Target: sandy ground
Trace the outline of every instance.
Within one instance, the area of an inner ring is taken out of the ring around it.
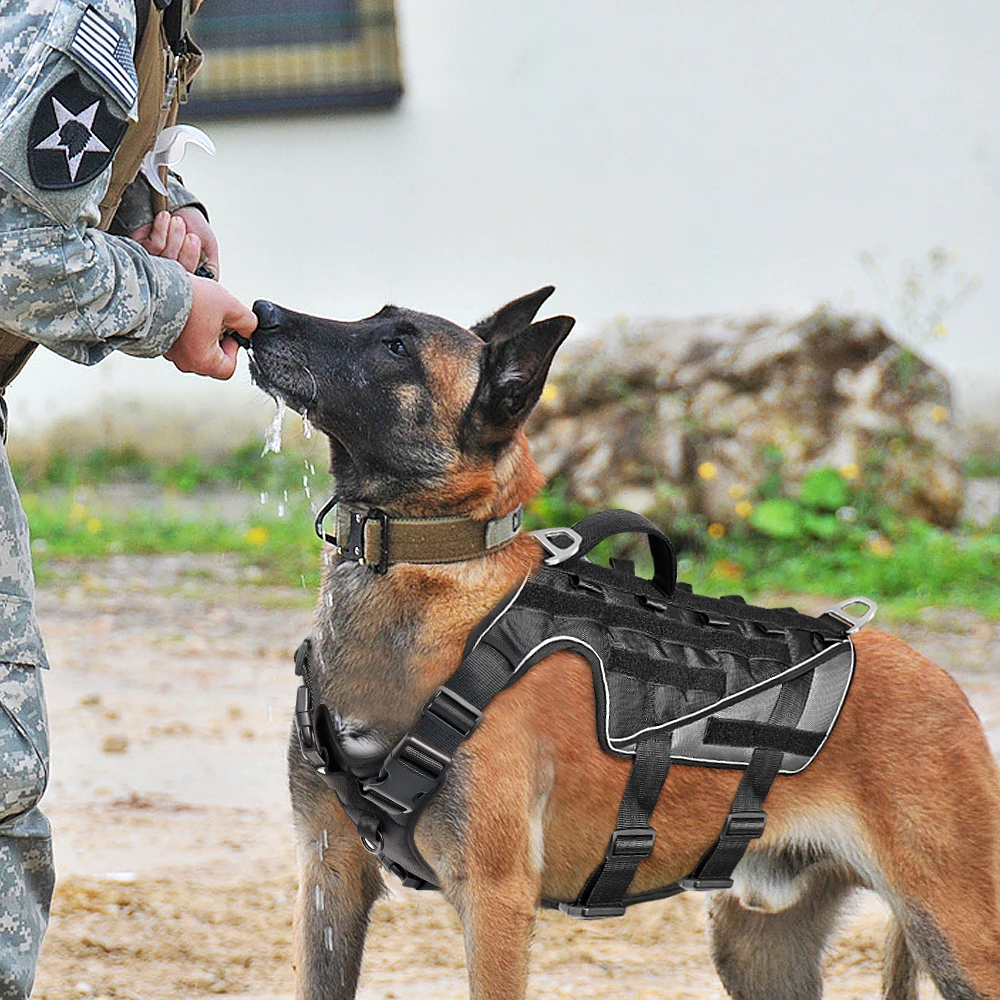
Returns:
[[[225,557],[119,557],[86,565],[70,564],[39,592],[39,609],[53,670],[46,677],[54,741],[52,779],[45,803],[54,826],[60,881],[35,991],[42,1000],[77,997],[176,998],[213,994],[268,1000],[292,996],[291,907],[295,891],[294,854],[284,777],[284,751],[295,687],[289,655],[310,627],[311,594],[234,585],[236,564]],[[623,920],[586,923],[544,913],[533,951],[531,997],[721,1000],[725,995],[708,960],[703,898],[690,895],[633,909]],[[375,912],[359,995],[362,999],[467,997],[461,937],[454,912],[435,895],[394,888]],[[956,674],[982,717],[995,747],[1000,747],[1000,628],[963,612],[949,612],[897,631]],[[827,996],[836,1000],[877,996],[884,917],[877,901],[861,894],[829,954]],[[802,601],[803,609],[822,610],[816,602]]]

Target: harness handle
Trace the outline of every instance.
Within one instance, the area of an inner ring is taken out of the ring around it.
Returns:
[[[646,533],[654,565],[653,583],[667,596],[673,593],[677,578],[677,562],[673,547],[666,535],[644,516],[628,510],[613,509],[603,511],[587,516],[574,524],[573,529],[581,539],[573,558],[583,557],[602,541],[611,536],[622,533]]]

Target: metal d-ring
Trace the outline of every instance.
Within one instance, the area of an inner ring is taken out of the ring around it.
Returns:
[[[363,835],[360,836],[361,843],[365,850],[374,855],[380,856],[384,847],[383,837],[380,829],[376,829],[375,834],[377,840],[370,839]]]
[[[583,543],[583,537],[572,528],[562,527],[535,530],[530,533],[542,546],[550,554],[544,560],[545,564],[551,566],[560,564],[574,557],[579,551]],[[560,544],[556,539],[565,538],[569,540],[569,544]]]
[[[877,603],[865,597],[853,597],[842,601],[823,612],[848,624],[848,634],[854,634],[873,619],[877,610]],[[867,610],[859,617],[850,613],[845,609],[856,604],[863,604]]]

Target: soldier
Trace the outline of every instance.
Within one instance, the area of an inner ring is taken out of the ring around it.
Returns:
[[[204,210],[176,177],[159,176],[168,193],[158,204],[139,168],[160,131],[171,122],[201,57],[185,31],[189,0],[0,0],[0,391],[14,377],[38,343],[82,364],[94,364],[115,349],[140,357],[165,356],[181,370],[224,379],[233,375],[238,344],[227,332],[249,338],[257,323],[253,313],[210,277],[218,274],[218,249]],[[33,609],[33,584],[27,524],[11,475],[5,448],[0,444],[0,1000],[20,1000],[30,993],[54,884],[49,824],[37,806],[48,777],[48,740],[40,671],[47,663]],[[0,399],[6,441],[6,404]]]

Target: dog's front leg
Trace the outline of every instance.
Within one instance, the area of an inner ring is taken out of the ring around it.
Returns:
[[[293,765],[291,786],[298,848],[299,885],[294,914],[296,1000],[354,1000],[371,906],[385,888],[376,859],[361,846],[357,832],[344,813],[335,796],[312,771],[299,770]]]
[[[529,951],[541,888],[541,871],[544,852],[542,840],[542,803],[534,800],[529,782],[515,782],[509,775],[532,773],[526,761],[517,761],[505,770],[507,781],[499,781],[484,774],[480,780],[490,782],[480,795],[475,794],[475,781],[467,788],[465,829],[458,835],[455,852],[439,861],[442,887],[457,910],[463,925],[471,1000],[524,1000],[527,986]],[[503,759],[503,751],[483,755],[497,762]]]
[[[529,948],[535,922],[538,893],[538,880],[514,877],[500,880],[490,877],[482,871],[473,870],[468,873],[468,880],[459,909],[464,931],[471,1000],[524,1000],[527,987]]]

